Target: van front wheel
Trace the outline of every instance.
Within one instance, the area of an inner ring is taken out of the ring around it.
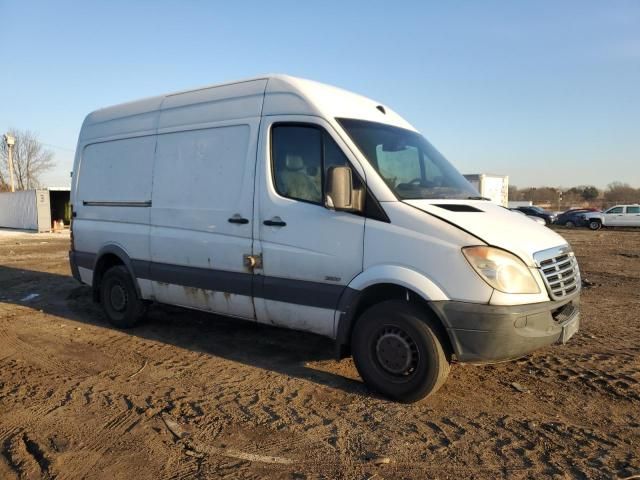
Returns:
[[[109,322],[118,328],[131,328],[137,325],[144,312],[145,308],[143,301],[138,296],[133,281],[127,269],[122,264],[111,268],[105,273],[100,284],[100,299],[103,310]]]
[[[446,380],[450,369],[450,363],[441,342],[433,328],[429,324],[429,319],[426,312],[416,306],[404,301],[391,300],[375,305],[363,313],[357,321],[352,336],[352,349],[354,361],[360,375],[368,386],[388,397],[405,402],[414,402],[435,393]]]

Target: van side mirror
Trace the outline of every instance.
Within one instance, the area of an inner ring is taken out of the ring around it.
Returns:
[[[360,211],[362,208],[357,193],[353,190],[352,175],[352,171],[350,167],[344,166],[334,166],[329,168],[327,174],[326,183],[325,206],[330,209],[338,211]]]

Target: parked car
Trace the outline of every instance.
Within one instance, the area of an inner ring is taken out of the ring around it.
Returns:
[[[538,217],[544,219],[546,225],[553,223],[556,219],[556,215],[548,211],[536,206],[521,206],[515,208],[527,215]]]
[[[511,208],[510,210],[516,213],[520,214],[533,221],[541,225],[545,226],[546,224],[545,220],[542,218],[536,216],[528,215],[521,211],[515,208]]]
[[[635,204],[631,205],[618,205],[610,208],[603,212],[587,212],[583,214],[585,221],[591,230],[597,230],[603,227],[640,227],[640,205]]]
[[[575,227],[586,226],[587,222],[584,214],[598,211],[596,209],[586,208],[582,209],[570,209],[558,215],[554,223],[556,224],[565,226],[570,228]]]
[[[530,215],[526,215],[526,217],[535,222],[543,226],[546,226],[546,222],[543,218]]]
[[[288,76],[276,75],[153,97],[89,113],[80,131],[72,179],[72,225],[70,265],[75,278],[92,287],[94,299],[101,303],[107,319],[118,328],[135,327],[150,301],[203,310],[270,325],[313,332],[334,339],[338,359],[352,354],[359,373],[369,387],[395,399],[412,402],[433,393],[445,382],[452,361],[479,363],[514,359],[547,345],[566,342],[579,328],[580,271],[570,245],[556,233],[484,199],[416,129],[386,105],[334,87]],[[243,349],[241,338],[230,348]]]

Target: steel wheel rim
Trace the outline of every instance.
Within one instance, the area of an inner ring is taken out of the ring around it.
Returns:
[[[391,375],[402,378],[406,378],[412,375],[416,371],[419,360],[419,353],[417,345],[411,336],[398,327],[392,326],[387,326],[380,330],[373,343],[373,351],[376,362],[382,370]]]
[[[109,290],[109,300],[112,308],[117,312],[122,312],[126,309],[128,301],[128,296],[125,288],[121,283],[117,282],[112,284]]]

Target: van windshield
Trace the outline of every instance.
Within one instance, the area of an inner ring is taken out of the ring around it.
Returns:
[[[481,199],[477,191],[425,138],[416,132],[384,124],[360,120],[343,118],[337,120],[370,163],[399,199]]]

